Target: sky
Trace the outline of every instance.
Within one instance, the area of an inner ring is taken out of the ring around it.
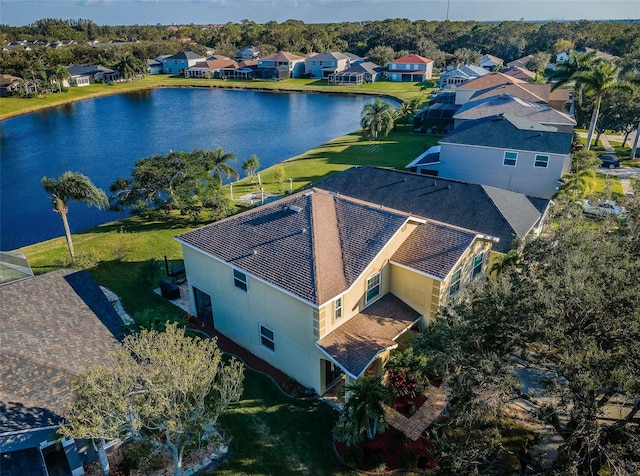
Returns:
[[[300,20],[306,23],[319,23],[376,20],[399,18],[434,20],[444,20],[447,16],[451,20],[466,20],[489,21],[514,20],[534,21],[541,20],[581,20],[640,19],[640,0],[37,0],[0,0],[0,24],[15,26],[27,25],[41,18],[89,19],[100,25],[202,24],[236,22],[245,19],[260,23],[271,21],[282,22],[288,19]]]

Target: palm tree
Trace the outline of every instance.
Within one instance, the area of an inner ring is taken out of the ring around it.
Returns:
[[[29,62],[27,66],[23,72],[23,77],[27,77],[32,80],[35,90],[36,94],[40,95],[38,89],[38,79],[46,80],[46,74],[45,69],[43,65],[40,60],[36,58]]]
[[[409,117],[413,112],[411,105],[408,101],[403,101],[400,105],[396,111],[396,114],[399,121],[403,123],[408,123]]]
[[[592,192],[595,188],[596,182],[595,183],[596,175],[594,169],[583,169],[573,172],[567,173],[562,177],[564,184],[558,194],[567,194],[572,198],[581,198],[586,196]]]
[[[57,83],[59,93],[62,92],[62,85],[65,80],[71,79],[71,76],[67,69],[62,65],[58,64],[51,71],[51,79]]]
[[[238,160],[237,159],[234,153],[226,153],[220,146],[214,151],[203,151],[203,157],[207,162],[208,168],[211,172],[213,176],[220,184],[222,181],[222,173],[228,178],[233,177],[238,180],[240,174],[231,166],[226,162]]]
[[[554,71],[549,77],[549,81],[553,83],[551,90],[553,91],[574,81],[574,76],[579,73],[590,70],[596,61],[601,61],[596,58],[596,51],[592,51],[587,53],[572,51],[569,56],[568,61],[557,63]],[[579,84],[574,84],[574,91],[572,109],[570,113],[577,117],[576,107],[579,109],[582,103],[582,86]]]
[[[95,206],[101,209],[108,207],[108,199],[105,193],[94,185],[89,178],[82,174],[67,171],[61,175],[59,179],[43,177],[41,183],[45,191],[50,194],[53,205],[53,211],[59,214],[62,220],[64,226],[66,239],[72,260],[76,260],[70,231],[67,218],[68,208],[68,204],[70,200],[82,202],[90,206]]]
[[[394,127],[395,111],[392,105],[378,98],[374,102],[365,105],[361,113],[361,125],[363,132],[363,137],[373,136],[374,140],[378,138],[378,133],[383,132],[386,137],[387,133]]]
[[[144,67],[139,59],[135,56],[129,53],[122,57],[118,63],[117,68],[121,76],[127,81],[139,75],[144,74]]]
[[[255,173],[258,169],[260,165],[259,159],[256,154],[252,154],[250,158],[243,161],[242,168],[245,172],[245,173],[250,179],[250,183],[253,183]]]
[[[594,109],[592,115],[586,142],[586,149],[590,150],[592,136],[596,128],[602,98],[607,92],[615,90],[632,89],[625,84],[618,82],[618,78],[620,70],[618,66],[610,62],[604,61],[599,61],[594,63],[593,67],[589,70],[576,73],[574,77],[576,84],[582,86],[586,94],[593,94],[595,97]]]
[[[358,380],[354,383],[345,387],[348,397],[345,407],[345,411],[349,420],[353,421],[355,427],[354,429],[357,434],[366,433],[367,438],[371,440],[379,433],[382,433],[388,425],[384,405],[390,403],[391,397],[389,389],[382,385],[381,377],[370,378],[364,377]]]

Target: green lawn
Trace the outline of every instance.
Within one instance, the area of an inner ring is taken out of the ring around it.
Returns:
[[[228,410],[220,419],[220,425],[224,432],[232,438],[232,454],[230,460],[214,471],[206,474],[228,476],[242,474],[263,475],[305,474],[317,476],[328,475],[349,475],[355,473],[341,465],[333,453],[331,431],[338,415],[332,408],[316,399],[310,400],[298,400],[285,396],[268,377],[250,370],[246,371],[245,389],[242,401]]]
[[[49,94],[40,98],[22,98],[16,97],[0,98],[0,120],[19,114],[30,112],[47,107],[55,106],[93,97],[142,89],[147,89],[159,87],[195,87],[257,89],[262,90],[287,91],[326,92],[388,96],[401,100],[411,99],[417,96],[422,97],[427,101],[428,91],[420,91],[420,86],[415,83],[392,82],[384,81],[354,86],[328,86],[326,80],[310,79],[290,79],[279,81],[256,81],[205,79],[186,79],[178,76],[156,75],[148,75],[143,80],[126,83],[100,84],[94,84],[83,87],[70,87],[67,92]]]

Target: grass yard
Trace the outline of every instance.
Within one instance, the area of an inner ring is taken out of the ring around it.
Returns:
[[[319,476],[326,475],[351,475],[355,472],[340,464],[333,452],[331,432],[338,415],[332,408],[316,399],[308,400],[299,400],[285,396],[269,378],[252,370],[246,370],[245,390],[242,401],[228,410],[220,419],[221,428],[232,438],[231,448],[232,452],[231,459],[215,470],[205,474],[228,476],[241,474],[262,475],[274,475],[295,474]]]
[[[607,195],[609,191],[613,195],[612,199],[621,198],[625,196],[624,192],[621,184],[619,178],[612,176],[604,174],[596,174],[596,184],[594,192],[596,194],[603,194]]]
[[[16,115],[30,112],[47,107],[57,106],[84,99],[142,89],[150,89],[160,87],[183,87],[236,88],[281,91],[324,92],[388,96],[401,100],[411,99],[415,97],[423,97],[427,100],[429,91],[420,91],[420,86],[415,83],[392,82],[384,81],[354,86],[328,86],[327,80],[309,79],[290,79],[279,81],[255,81],[183,78],[178,76],[156,75],[148,75],[142,80],[125,83],[95,84],[83,87],[74,87],[68,88],[67,92],[49,94],[39,98],[24,98],[14,97],[0,98],[0,120]]]

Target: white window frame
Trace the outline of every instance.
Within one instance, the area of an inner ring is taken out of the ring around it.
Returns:
[[[341,296],[334,300],[334,319],[335,321],[340,320],[343,316],[343,297]]]
[[[275,353],[275,335],[274,331],[267,327],[262,324],[259,325],[260,344],[264,347]],[[263,331],[272,334],[270,336]]]
[[[517,165],[518,153],[516,152],[510,151],[506,151],[504,152],[503,161],[503,166],[514,167],[518,166]],[[513,154],[516,156],[512,158],[511,157],[507,158],[507,154]],[[513,164],[507,163],[507,161],[513,161]]]
[[[482,274],[484,263],[484,252],[481,252],[473,257],[473,260],[472,265],[473,265],[471,277],[472,281],[477,275]],[[481,258],[480,259],[479,263],[476,263],[477,258]]]
[[[232,272],[234,287],[241,290],[246,293],[248,293],[248,281],[246,273],[238,269],[233,268]]]
[[[452,275],[451,280],[449,287],[449,296],[453,295],[459,291],[461,287],[462,269],[463,268],[457,268]]]
[[[377,298],[381,295],[381,271],[367,278],[366,282],[365,303],[369,303]],[[377,292],[375,295],[369,296],[370,291],[377,288]],[[370,282],[377,279],[377,284],[370,286]]]
[[[548,168],[550,157],[549,155],[536,154],[534,158],[534,167],[537,168]],[[537,164],[540,159],[540,163],[544,163],[544,165],[539,165]]]

